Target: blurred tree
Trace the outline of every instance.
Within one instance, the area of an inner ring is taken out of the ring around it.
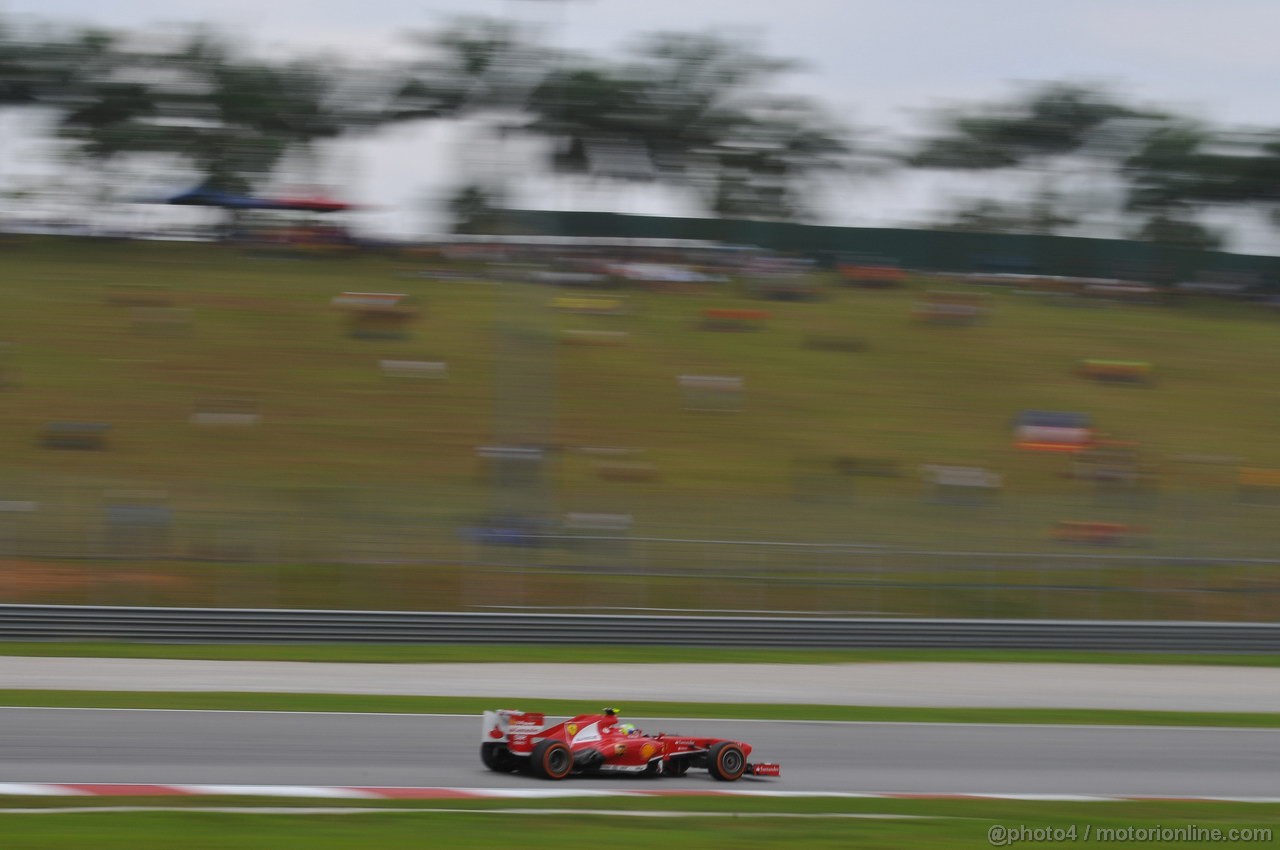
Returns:
[[[1205,149],[1211,138],[1207,129],[1183,121],[1154,133],[1125,164],[1128,187],[1127,210],[1144,217],[1143,224],[1130,235],[1135,239],[1174,246],[1206,249],[1216,247],[1220,239],[1194,220],[1195,210],[1201,203],[1209,182],[1208,173],[1214,170]]]
[[[748,111],[747,120],[733,128],[733,133],[713,146],[711,153],[711,169],[714,188],[710,209],[718,216],[801,220],[811,218],[813,211],[810,199],[816,190],[815,179],[826,174],[837,173],[847,168],[847,157],[852,151],[842,134],[817,108],[798,101],[780,102]]]
[[[49,81],[45,73],[48,69],[47,65],[40,61],[42,55],[41,46],[32,43],[0,21],[0,107],[7,106],[33,104],[47,91]]]
[[[1134,232],[1130,237],[1138,240],[1179,247],[1201,250],[1216,250],[1221,248],[1223,240],[1221,234],[1187,217],[1178,217],[1165,213],[1156,213],[1148,218],[1141,228]]]
[[[1202,205],[1257,206],[1270,212],[1280,207],[1280,135],[1273,133],[1228,133],[1184,122],[1156,134],[1126,163],[1131,182],[1129,205],[1134,211],[1165,216],[1175,213],[1185,215]]]
[[[1058,82],[1043,85],[1010,102],[985,106],[973,111],[947,111],[938,116],[944,130],[941,134],[925,140],[905,161],[914,168],[989,169],[1023,166],[1047,157],[1077,152],[1094,142],[1097,132],[1116,119],[1156,116],[1119,103],[1106,93],[1087,86]]]
[[[199,174],[205,187],[242,193],[271,172],[288,149],[302,149],[372,121],[357,94],[343,89],[338,80],[343,70],[305,61],[274,64],[240,61],[227,46],[200,32],[174,50],[162,51],[121,47],[109,41],[96,44],[92,71],[81,73],[62,101],[61,134],[77,142],[82,154],[102,167],[119,154],[161,153],[179,156]]]
[[[500,218],[503,205],[501,199],[493,196],[489,190],[480,185],[470,184],[459,189],[449,200],[449,210],[452,222],[452,232],[463,234],[486,233],[495,233],[501,231]]]
[[[763,86],[792,63],[758,54],[749,45],[710,35],[670,33],[651,34],[638,45],[633,62],[616,64],[585,57],[559,55],[542,45],[537,32],[508,22],[482,18],[462,18],[437,31],[417,36],[427,55],[409,69],[388,110],[390,120],[433,118],[467,119],[473,135],[503,138],[512,133],[540,136],[552,140],[549,165],[559,174],[632,182],[660,180],[692,189],[707,210],[718,215],[788,218],[804,216],[811,176],[840,168],[848,148],[843,132],[814,105],[798,99],[783,100],[762,95]],[[496,198],[504,193],[494,169],[466,169],[464,184]]]
[[[542,45],[536,30],[503,20],[476,16],[458,17],[440,29],[415,34],[413,38],[424,55],[400,71],[400,78],[380,117],[383,121],[398,122],[432,119],[457,120],[462,136],[456,167],[462,186],[448,202],[448,212],[456,228],[498,227],[496,202],[507,195],[503,145],[511,133],[521,131],[528,123],[528,98],[549,71],[552,53]]]
[[[932,225],[938,229],[972,232],[1021,233],[1043,235],[1053,234],[1074,224],[1075,220],[1062,214],[1057,199],[1051,195],[1041,194],[1027,204],[1004,204],[988,199],[981,199],[965,203]]]
[[[646,141],[658,117],[645,101],[646,93],[641,82],[626,75],[622,70],[579,59],[566,67],[553,70],[530,95],[529,106],[532,116],[521,128],[548,137],[555,142],[550,165],[561,174],[586,174],[607,178],[649,180],[656,176]]]
[[[405,68],[385,111],[388,120],[410,120],[426,118],[456,118],[472,112],[504,108],[522,108],[531,90],[539,84],[547,72],[552,54],[540,42],[536,32],[511,22],[492,18],[469,16],[456,19],[440,29],[416,34],[412,38],[423,51],[423,57]]]
[[[157,104],[150,86],[145,81],[128,73],[131,56],[119,48],[113,36],[102,34],[85,34],[71,57],[77,71],[55,101],[61,110],[60,133],[80,143],[81,152],[93,160],[105,160],[125,151],[146,151],[156,144],[157,136],[148,120],[157,114]]]
[[[733,137],[735,130],[751,124],[747,111],[761,90],[779,74],[794,68],[795,63],[760,54],[751,45],[709,34],[662,32],[645,36],[636,47],[637,62],[627,71],[642,86],[643,100],[653,117],[644,137],[658,165],[665,171],[678,172],[704,160],[708,150]]]
[[[910,167],[967,171],[1022,170],[1035,177],[1030,184],[1037,186],[1025,212],[1010,216],[976,216],[958,210],[956,222],[1028,232],[1056,233],[1102,211],[1099,198],[1073,192],[1080,176],[1117,171],[1131,151],[1167,120],[1165,115],[1128,106],[1096,88],[1064,81],[1040,85],[1009,101],[963,110],[950,109],[936,116],[942,132],[923,141],[902,160]]]
[[[1153,135],[1125,164],[1130,183],[1128,209],[1148,219],[1136,238],[1202,248],[1220,247],[1223,236],[1196,222],[1197,212],[1208,206],[1263,211],[1280,225],[1280,135],[1276,132],[1230,132],[1182,121]]]
[[[390,121],[453,118],[468,124],[458,203],[475,210],[504,196],[508,171],[481,161],[479,140],[500,146],[510,134],[551,139],[550,165],[556,172],[601,181],[659,181],[691,190],[706,211],[719,216],[800,219],[810,216],[820,177],[849,172],[859,154],[847,132],[812,102],[769,94],[777,77],[795,64],[762,53],[749,43],[715,34],[659,32],[644,37],[626,60],[611,61],[559,54],[544,45],[537,30],[504,20],[470,16],[418,36],[423,58],[391,74],[371,65],[355,69],[319,61],[247,61],[224,40],[196,31],[180,43],[164,47],[91,29],[20,32],[0,20],[0,107],[34,105],[56,110],[60,134],[101,174],[130,155],[163,155],[188,165],[209,188],[245,192],[279,167],[283,158],[344,134]],[[940,112],[938,131],[899,160],[912,167],[976,172],[1004,170],[1040,174],[1023,201],[1001,207],[988,199],[958,209],[942,226],[1051,234],[1089,221],[1109,203],[1124,220],[1105,226],[1115,233],[1139,219],[1138,238],[1203,246],[1222,238],[1196,220],[1205,205],[1262,211],[1280,225],[1280,132],[1226,132],[1127,104],[1097,87],[1057,81],[1034,87],[1004,102]]]
[[[550,74],[529,100],[536,117],[527,127],[558,142],[552,164],[558,172],[627,181],[661,180],[693,190],[706,210],[719,216],[789,219],[807,216],[812,176],[841,169],[850,150],[843,131],[814,105],[797,98],[783,99],[763,93],[773,76],[793,65],[761,54],[745,43],[703,34],[657,33],[640,42],[634,63],[613,67],[581,61]]]

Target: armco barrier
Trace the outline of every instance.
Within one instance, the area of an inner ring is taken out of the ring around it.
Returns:
[[[0,605],[0,641],[109,640],[165,642],[310,642],[602,644],[804,648],[861,648],[884,647],[1132,650],[1196,652],[1280,652],[1280,623],[994,620],[856,619],[682,616],[642,616],[227,609],[199,609]]]

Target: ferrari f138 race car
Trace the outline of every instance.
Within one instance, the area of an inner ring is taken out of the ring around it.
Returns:
[[[780,777],[779,764],[747,761],[753,748],[744,742],[715,738],[681,736],[664,733],[647,734],[620,720],[615,709],[604,709],[602,713],[581,715],[547,727],[545,714],[505,710],[485,711],[481,756],[484,765],[495,772],[527,772],[544,779],[561,780],[573,774],[600,773],[683,776],[691,769],[704,769],[718,781],[735,781],[744,775]]]

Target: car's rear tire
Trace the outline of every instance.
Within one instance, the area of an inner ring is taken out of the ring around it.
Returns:
[[[485,767],[494,772],[507,773],[518,771],[521,766],[520,759],[512,755],[506,744],[497,742],[484,742],[481,747],[481,760]]]
[[[573,768],[573,755],[571,749],[564,742],[556,740],[544,740],[536,745],[531,754],[529,768],[534,775],[546,779],[559,780],[568,776]]]
[[[746,768],[745,754],[739,745],[728,742],[721,742],[710,747],[708,751],[708,770],[712,777],[721,781],[735,781],[742,776]]]

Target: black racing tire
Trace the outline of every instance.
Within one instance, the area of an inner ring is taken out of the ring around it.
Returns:
[[[484,742],[481,747],[481,760],[485,767],[492,771],[500,773],[509,773],[518,771],[521,766],[520,759],[512,754],[505,743],[493,742]]]
[[[544,740],[536,745],[531,754],[529,766],[530,770],[535,776],[546,779],[557,780],[564,779],[573,771],[573,753],[567,744],[558,740]]]
[[[735,781],[742,776],[746,768],[745,754],[739,746],[730,742],[721,742],[710,747],[708,751],[708,771],[714,779],[728,782]]]

